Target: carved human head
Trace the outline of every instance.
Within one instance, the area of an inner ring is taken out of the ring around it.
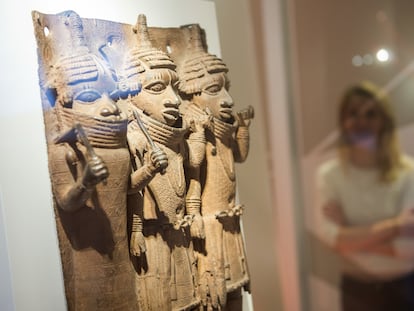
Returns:
[[[156,120],[171,126],[175,126],[180,118],[179,106],[181,103],[176,91],[176,86],[178,81],[178,77],[175,71],[176,66],[166,53],[153,47],[150,41],[145,15],[140,14],[138,18],[136,25],[134,29],[137,35],[137,45],[134,49],[130,51],[125,63],[124,75],[125,83],[131,86],[139,84],[142,86],[140,93],[130,97],[133,105],[143,111],[143,113]]]
[[[47,93],[53,107],[55,105],[58,111],[63,108],[70,109],[74,113],[107,120],[117,120],[121,119],[120,111],[115,101],[118,97],[117,78],[113,69],[99,57],[91,53],[85,43],[81,18],[74,11],[66,11],[61,14],[62,22],[65,26],[67,31],[66,35],[73,41],[68,42],[69,46],[65,46],[58,61],[51,67],[47,75]]]
[[[179,89],[185,99],[190,97],[193,104],[204,110],[208,108],[215,117],[230,123],[234,121],[232,108],[234,104],[232,98],[228,92],[230,84],[227,75],[228,69],[222,60],[216,56],[205,52],[201,42],[200,29],[197,25],[192,25],[189,45],[188,54],[179,69]]]

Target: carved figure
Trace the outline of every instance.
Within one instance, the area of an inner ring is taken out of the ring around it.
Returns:
[[[128,207],[132,218],[130,249],[136,272],[136,287],[141,310],[188,310],[199,305],[195,283],[196,272],[189,227],[195,218],[202,231],[201,217],[198,211],[192,210],[193,214],[187,216],[185,208],[186,188],[184,165],[193,166],[199,165],[205,152],[204,128],[197,123],[197,130],[190,134],[189,143],[185,139],[189,133],[189,128],[182,120],[179,109],[181,102],[175,90],[178,79],[174,64],[167,54],[153,47],[149,39],[145,15],[139,15],[135,29],[137,41],[136,45],[130,52],[126,62],[124,78],[127,84],[142,84],[142,91],[135,96],[129,97],[130,120],[128,126],[128,143],[133,161],[133,171],[131,175],[131,189],[128,201]]]
[[[241,310],[241,288],[249,289],[249,278],[240,226],[241,205],[236,204],[234,163],[245,161],[249,147],[249,126],[254,113],[251,107],[234,115],[232,99],[228,93],[229,82],[226,74],[228,70],[222,60],[205,52],[197,25],[166,29],[160,28],[152,29],[155,38],[154,43],[163,48],[180,63],[179,82],[175,62],[165,53],[151,45],[145,15],[140,15],[135,26],[92,19],[82,19],[73,10],[54,15],[32,12],[39,49],[39,72],[55,212],[68,307],[69,311],[98,310],[140,311],[158,310],[193,310],[199,307],[218,310]],[[190,30],[190,49],[185,47]],[[185,103],[182,108],[177,86]],[[196,246],[197,262],[194,255],[193,242]]]
[[[55,110],[59,135],[55,143],[48,146],[49,163],[55,206],[56,220],[61,253],[68,309],[77,311],[104,310],[137,310],[138,306],[133,288],[134,283],[133,270],[128,254],[128,243],[126,229],[126,195],[130,165],[130,159],[126,143],[127,117],[119,109],[114,99],[117,95],[117,82],[113,70],[97,56],[91,53],[86,45],[81,18],[74,11],[67,11],[57,15],[65,32],[60,38],[58,33],[54,34],[55,46],[59,47],[59,58],[47,72],[46,88]],[[64,42],[58,42],[62,38],[69,38]]]
[[[235,115],[232,110],[234,103],[228,92],[229,86],[229,81],[226,74],[228,69],[221,59],[204,51],[200,38],[200,30],[198,25],[192,25],[189,46],[186,57],[178,69],[179,77],[179,88],[181,97],[186,100],[185,119],[193,119],[210,112],[213,117],[213,122],[206,131],[206,153],[205,160],[198,171],[193,169],[188,175],[190,185],[199,183],[197,190],[201,199],[201,209],[205,230],[205,240],[198,239],[195,244],[198,260],[199,290],[203,305],[208,309],[242,310],[241,288],[249,289],[249,278],[243,241],[240,229],[240,216],[243,210],[243,206],[236,204],[236,178],[234,168],[234,162],[243,162],[247,157],[249,146],[249,131],[250,119],[254,116],[252,107],[240,112]]]

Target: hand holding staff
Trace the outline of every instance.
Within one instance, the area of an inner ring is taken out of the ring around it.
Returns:
[[[139,127],[146,138],[152,150],[150,157],[153,164],[161,173],[162,174],[164,174],[166,169],[168,165],[168,159],[166,155],[163,150],[156,145],[149,134],[142,121],[138,113],[135,109],[133,109],[133,113]]]

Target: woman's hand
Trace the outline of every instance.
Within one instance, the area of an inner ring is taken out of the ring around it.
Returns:
[[[338,203],[334,202],[328,202],[323,208],[323,215],[329,220],[333,222],[338,225],[345,225],[346,223],[345,217],[343,211],[341,207]]]
[[[410,208],[412,209],[406,209],[402,211],[400,215],[396,218],[398,232],[400,235],[414,237],[414,208]]]

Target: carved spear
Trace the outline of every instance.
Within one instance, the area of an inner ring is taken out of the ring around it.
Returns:
[[[137,122],[139,127],[146,138],[153,151],[156,153],[163,153],[163,152],[154,142],[148,132],[140,117],[138,112],[134,109],[133,108],[133,113],[135,118]],[[165,170],[168,165],[167,161],[166,163],[161,163],[160,166],[161,170],[161,174],[165,174]]]

